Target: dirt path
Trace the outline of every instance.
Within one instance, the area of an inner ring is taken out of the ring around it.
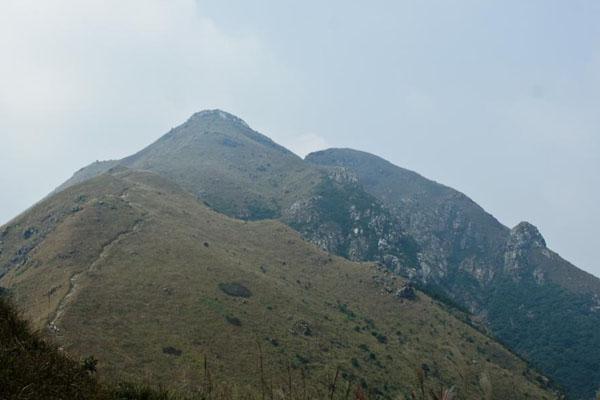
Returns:
[[[98,265],[106,259],[112,248],[126,238],[126,237],[139,231],[142,221],[138,220],[128,230],[121,232],[103,246],[98,257],[92,262],[86,270],[72,274],[69,280],[69,289],[66,294],[61,300],[55,312],[53,317],[48,324],[49,330],[57,334],[60,330],[57,324],[60,319],[63,315],[67,307],[73,299],[79,288],[77,282],[82,275],[96,270]]]

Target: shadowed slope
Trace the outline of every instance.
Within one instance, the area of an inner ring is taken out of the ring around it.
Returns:
[[[0,399],[17,399],[30,400],[45,399],[49,400],[68,399],[79,400],[108,399],[86,370],[53,347],[42,340],[39,335],[33,333],[26,322],[20,317],[6,298],[0,295]]]

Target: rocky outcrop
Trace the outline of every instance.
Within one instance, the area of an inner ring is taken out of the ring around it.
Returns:
[[[504,256],[504,272],[512,278],[516,280],[531,277],[537,282],[541,284],[545,281],[545,274],[543,268],[529,261],[533,251],[546,249],[546,243],[543,237],[535,226],[527,222],[521,222],[511,230],[506,244],[506,248]]]
[[[343,168],[334,168],[323,179],[309,198],[295,202],[284,212],[283,219],[286,223],[298,231],[307,239],[325,250],[345,257],[351,260],[374,260],[382,262],[388,269],[398,272],[404,272],[418,265],[418,249],[413,240],[400,229],[398,221],[383,207],[379,201],[365,192],[360,185],[355,174]]]
[[[545,240],[536,227],[528,222],[521,222],[511,230],[507,248],[518,249],[545,248],[546,244]]]
[[[402,299],[411,300],[415,300],[416,298],[416,292],[414,288],[411,284],[406,284],[406,285],[399,289],[397,291],[395,295],[399,298]]]

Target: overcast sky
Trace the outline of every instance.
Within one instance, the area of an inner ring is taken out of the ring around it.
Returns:
[[[0,223],[4,223],[44,196],[79,168],[98,159],[119,158],[137,151],[200,109],[221,108],[240,116],[255,128],[302,155],[326,147],[351,147],[379,154],[394,163],[461,190],[510,227],[525,219],[538,226],[552,248],[580,267],[600,276],[600,261],[595,253],[600,247],[600,80],[600,0],[333,1],[111,0],[2,0],[0,19]]]

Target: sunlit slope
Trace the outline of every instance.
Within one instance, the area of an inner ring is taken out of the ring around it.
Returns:
[[[177,186],[152,174],[122,170],[105,174],[50,197],[2,229],[3,250],[0,261],[9,272],[0,280],[29,318],[72,354],[97,356],[101,376],[110,379],[150,379],[176,388],[193,388],[205,382],[204,363],[206,359],[212,382],[229,381],[241,388],[249,386],[259,390],[262,381],[277,388],[287,386],[290,378],[297,391],[302,387],[301,371],[305,371],[310,390],[326,389],[340,366],[340,386],[345,388],[350,379],[374,397],[390,397],[419,390],[415,369],[425,371],[425,386],[433,388],[456,386],[462,398],[553,398],[553,394],[539,386],[545,381],[507,350],[455,318],[421,292],[414,301],[395,295],[405,282],[369,264],[353,263],[330,255],[303,241],[298,234],[277,221],[243,222],[213,212]],[[262,374],[259,365],[262,358],[264,366]]]

